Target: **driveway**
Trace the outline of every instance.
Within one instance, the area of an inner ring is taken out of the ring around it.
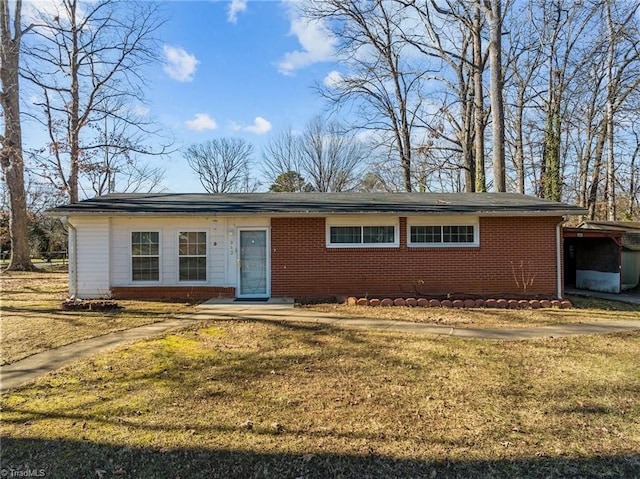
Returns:
[[[584,297],[592,297],[640,305],[640,292],[611,293],[607,293],[573,288],[565,288],[565,294]]]

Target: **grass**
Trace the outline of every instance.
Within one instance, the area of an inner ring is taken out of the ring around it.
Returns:
[[[36,353],[84,339],[159,321],[193,309],[188,304],[144,301],[117,301],[124,309],[108,312],[82,311],[65,311],[61,309],[61,302],[67,298],[67,273],[63,270],[32,272],[3,272],[0,276],[2,296],[1,310],[2,314],[1,323],[2,332],[0,344],[2,349],[2,364],[10,363]]]
[[[226,320],[129,346],[75,364],[2,397],[2,466],[44,469],[48,477],[221,478],[576,478],[640,477],[640,333],[510,342],[494,342],[386,332],[333,329],[329,326]]]
[[[510,328],[540,326],[584,322],[640,319],[640,308],[636,305],[594,298],[567,296],[574,306],[570,310],[552,308],[520,310],[479,308],[467,309],[410,307],[376,307],[339,304],[319,304],[302,306],[308,309],[335,314],[346,317],[382,319],[449,325],[459,327],[486,328]]]
[[[137,343],[71,365],[1,397],[2,470],[35,470],[56,478],[423,478],[640,478],[640,333],[583,336],[571,338],[500,342],[378,331],[358,331],[319,325],[228,319],[208,322],[156,339]],[[66,295],[66,273],[14,273],[2,275],[3,361],[64,343],[155,320],[189,310],[190,306],[172,303],[121,302],[125,309],[116,313],[66,312],[58,307]],[[359,317],[365,309],[394,318],[422,320],[421,314],[469,325],[491,327],[616,319],[638,319],[638,312],[621,304],[572,298],[577,309],[530,311],[469,311],[411,308],[353,308]]]

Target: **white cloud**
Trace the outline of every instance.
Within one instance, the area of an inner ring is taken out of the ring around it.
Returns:
[[[252,133],[260,135],[268,132],[272,129],[272,125],[269,121],[262,117],[259,116],[254,119],[253,125],[243,125],[235,121],[230,121],[228,127],[230,131],[235,132],[243,131]]]
[[[343,76],[340,72],[334,70],[334,71],[329,72],[324,79],[323,82],[324,85],[329,88],[336,88],[338,84],[342,81],[344,77]]]
[[[218,126],[215,120],[205,113],[196,113],[194,119],[185,122],[187,128],[197,131],[212,130],[216,129]]]
[[[301,50],[297,50],[285,53],[282,59],[278,64],[278,69],[280,73],[287,75],[292,75],[297,70],[315,63],[327,61],[334,59],[337,40],[330,32],[322,21],[305,19],[298,16],[293,7],[290,7],[289,14],[291,23],[290,34],[296,36],[302,48]]]
[[[234,24],[237,22],[237,18],[239,13],[245,12],[247,9],[247,0],[231,0],[228,10],[228,18],[227,16],[228,21]]]
[[[250,126],[244,127],[245,131],[257,134],[264,134],[271,130],[272,126],[270,122],[262,117],[259,116],[254,119],[254,124]]]
[[[164,71],[173,79],[182,82],[191,82],[195,73],[196,67],[200,62],[195,56],[190,54],[180,47],[176,47],[164,44],[163,49],[165,61]]]

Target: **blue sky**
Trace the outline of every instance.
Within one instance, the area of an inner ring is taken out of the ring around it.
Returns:
[[[180,149],[215,138],[237,136],[255,145],[255,176],[261,180],[261,148],[269,138],[288,128],[299,132],[312,117],[325,111],[327,105],[313,90],[313,84],[324,82],[336,67],[335,40],[319,23],[302,20],[295,10],[295,0],[150,0],[158,3],[166,21],[158,33],[160,62],[145,70],[147,103],[140,111],[156,121],[160,131],[174,140],[174,153],[164,158],[152,157],[147,160],[151,166],[160,166],[166,170],[164,188],[172,192],[204,192],[196,174],[189,167]],[[41,125],[26,115],[23,122],[23,145],[26,150],[39,148],[47,144],[48,139]],[[28,22],[39,14],[60,15],[57,0],[24,0],[23,19]],[[23,80],[21,86],[24,102],[32,102],[37,89]],[[267,190],[270,185],[264,181],[262,189]]]
[[[322,82],[334,68],[332,40],[319,25],[300,20],[290,2],[272,1],[172,1],[162,3],[168,20],[160,33],[163,63],[152,70],[149,93],[149,111],[176,140],[179,146],[203,142],[216,137],[238,136],[254,144],[256,149],[255,159],[259,162],[261,147],[269,137],[289,127],[299,131],[312,116],[322,112],[326,105],[312,89],[313,82]],[[196,175],[191,171],[180,153],[176,151],[166,163],[166,187],[172,191],[203,191]]]

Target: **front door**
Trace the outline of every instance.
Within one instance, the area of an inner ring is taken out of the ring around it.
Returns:
[[[269,297],[269,288],[270,284],[269,275],[269,260],[268,231],[265,227],[264,229],[243,229],[239,230],[239,286],[237,294],[238,298],[265,298]]]

